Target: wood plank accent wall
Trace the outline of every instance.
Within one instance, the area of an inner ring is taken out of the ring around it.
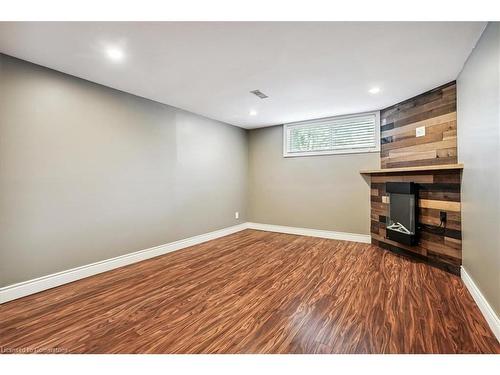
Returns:
[[[457,137],[456,96],[456,81],[447,84],[387,108],[381,111],[381,168],[390,168],[457,163]],[[416,127],[425,126],[427,135],[417,138],[415,134]]]
[[[389,173],[371,176],[371,231],[372,243],[383,248],[399,253],[410,254],[459,275],[462,258],[461,235],[461,205],[460,192],[461,170],[447,170],[441,171]],[[419,184],[419,203],[418,224],[420,236],[418,246],[408,246],[393,241],[386,238],[386,219],[389,207],[386,190],[386,182],[415,182]],[[447,220],[446,227],[440,227],[440,211],[447,212]]]
[[[371,175],[371,229],[372,243],[381,247],[398,253],[409,254],[459,275],[462,258],[461,233],[461,201],[460,196],[461,170],[430,170],[426,171],[400,172]],[[456,81],[447,84],[387,108],[381,111],[381,168],[385,169],[424,166],[431,166],[457,163]],[[389,208],[388,197],[385,186],[386,182],[414,182],[420,185],[418,223],[419,243],[415,246],[409,246],[395,242],[386,238],[386,218]],[[425,126],[426,135],[417,138],[415,134],[416,128]],[[447,212],[447,222],[445,227],[440,224],[440,211]]]

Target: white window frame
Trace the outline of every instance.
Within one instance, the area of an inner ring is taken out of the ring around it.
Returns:
[[[327,155],[359,153],[365,153],[380,152],[380,111],[372,111],[370,112],[366,112],[354,114],[335,116],[303,121],[285,124],[283,126],[283,157],[295,157],[312,156]],[[287,140],[288,128],[296,125],[309,124],[313,125],[317,121],[323,121],[329,119],[340,119],[360,116],[365,115],[375,115],[375,136],[376,146],[367,148],[354,148],[335,150],[314,151],[294,152],[288,152],[287,147]]]

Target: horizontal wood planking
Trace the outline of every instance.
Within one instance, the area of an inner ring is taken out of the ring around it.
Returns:
[[[420,121],[407,125],[403,127],[395,128],[381,132],[381,137],[385,138],[391,136],[396,136],[410,132],[415,131],[417,127],[425,126],[426,128],[431,127],[436,125],[445,124],[451,122],[456,122],[456,112],[452,112],[447,114],[428,119]]]
[[[426,129],[426,135],[421,137],[416,137],[414,131],[403,136],[399,137],[388,137],[384,138],[389,142],[385,143],[381,154],[390,156],[393,155],[404,155],[413,151],[429,151],[433,149],[429,146],[423,147],[420,145],[438,142],[443,142],[443,133],[452,130],[456,130],[456,126],[445,124],[445,126],[434,129]],[[452,139],[447,139],[445,143],[440,143],[442,144],[452,145]]]
[[[423,190],[425,191],[421,191],[419,195],[420,199],[433,200],[438,200],[451,201],[460,202],[460,193],[445,191],[427,191]]]
[[[372,241],[380,246],[390,250],[399,249],[409,253],[416,254],[435,265],[441,266],[449,271],[458,274],[462,259],[461,244],[461,208],[460,191],[461,169],[455,170],[437,170],[393,173],[375,174],[371,176],[371,229]],[[418,220],[420,238],[417,246],[408,246],[386,239],[386,220],[389,208],[385,186],[386,182],[419,182],[419,205]],[[441,226],[440,211],[446,212],[447,216],[446,227]]]
[[[389,144],[381,151],[382,159],[386,158],[390,158],[391,152],[390,154],[389,150],[394,149],[398,149],[399,152],[410,153],[416,153],[426,151],[438,150],[442,149],[453,148],[454,144],[456,147],[456,139],[452,139],[442,140],[442,133],[439,137],[433,138],[432,137],[431,141],[423,142],[420,145],[418,140],[413,140],[413,145],[404,145],[402,146],[398,145],[394,145]],[[397,154],[393,152],[392,155]]]
[[[460,212],[460,203],[451,201],[452,202],[443,201],[439,200],[419,199],[419,206],[423,208],[430,208],[437,209],[445,211],[455,211]]]
[[[456,82],[450,83],[385,109],[381,111],[381,168],[393,168],[447,164],[453,164],[457,162]],[[425,136],[416,137],[415,129],[422,126],[427,130]]]
[[[415,160],[410,163],[414,166],[425,166],[437,164],[442,163],[446,164],[455,162],[456,161],[456,157],[447,157],[443,158],[431,158],[429,159]],[[399,162],[392,162],[387,164],[388,169],[389,168],[398,168],[402,167],[407,166],[409,162],[405,161],[401,161]]]
[[[396,122],[440,107],[446,104],[453,103],[453,100],[438,101],[441,99],[446,98],[456,98],[455,82],[453,81],[427,92],[406,100],[390,107],[385,110],[387,117],[390,122]]]

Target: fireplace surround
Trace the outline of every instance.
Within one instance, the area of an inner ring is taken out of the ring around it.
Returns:
[[[373,244],[399,254],[422,260],[429,264],[434,265],[453,273],[459,274],[462,261],[461,208],[461,200],[460,193],[462,164],[449,165],[371,170],[364,170],[360,172],[368,176],[370,185],[371,217],[371,235]],[[391,231],[387,229],[387,221],[390,214],[389,202],[390,196],[386,189],[389,184],[402,182],[413,182],[418,188],[415,205],[416,217],[416,241],[412,246],[390,238]],[[441,216],[444,212],[446,216],[446,225],[442,225]]]

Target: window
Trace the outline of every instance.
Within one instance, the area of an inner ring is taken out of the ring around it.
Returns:
[[[379,112],[373,112],[353,115],[332,117],[287,124],[283,126],[284,140],[284,157],[337,154],[346,153],[377,152],[380,150],[380,117]]]

